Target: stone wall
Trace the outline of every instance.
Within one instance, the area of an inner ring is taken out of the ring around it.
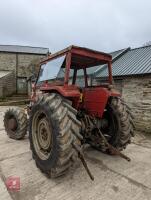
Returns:
[[[39,60],[45,56],[40,55],[28,54],[18,54],[18,73],[17,73],[19,77],[27,77],[31,76],[32,68],[32,63],[36,62],[36,60],[37,60],[41,61]]]
[[[3,98],[1,97],[6,98],[4,97],[9,96],[15,93],[16,91],[16,85],[15,76],[14,72],[11,72],[5,76],[0,78],[0,98]]]
[[[5,70],[12,71],[16,72],[16,54],[14,53],[4,53],[0,52],[0,70],[4,71]]]
[[[121,90],[123,98],[131,108],[131,110],[135,118],[135,121],[136,129],[140,130],[144,132],[151,133],[151,76],[147,76],[143,77],[139,77],[137,78],[133,77],[125,78],[122,80],[120,85],[120,80],[116,81],[115,79],[115,82],[117,86],[117,88]],[[122,85],[122,89],[121,87]]]

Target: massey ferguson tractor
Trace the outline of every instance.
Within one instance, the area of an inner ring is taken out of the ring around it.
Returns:
[[[129,161],[131,160],[121,152],[130,143],[132,135],[134,137],[134,127],[131,113],[129,108],[121,98],[120,93],[115,90],[113,82],[111,65],[112,59],[111,55],[104,53],[88,49],[75,46],[70,46],[70,47],[49,56],[40,63],[40,67],[39,74],[33,88],[31,100],[27,114],[23,108],[11,108],[6,111],[4,118],[4,124],[6,132],[10,138],[18,140],[23,138],[29,130],[29,138],[31,151],[36,164],[39,169],[50,177],[57,177],[67,172],[70,167],[77,159],[77,155],[81,160],[91,179],[93,180],[93,177],[84,158],[83,150],[86,145],[89,145],[105,153],[119,155]],[[105,64],[108,68],[108,78],[106,82],[102,81],[99,85],[94,84],[89,79],[87,71],[91,68]],[[83,72],[83,85],[79,84],[78,74]]]

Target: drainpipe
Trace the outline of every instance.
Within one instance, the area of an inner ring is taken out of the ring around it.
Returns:
[[[18,53],[16,53],[16,93],[18,93],[17,88],[17,83],[18,71]]]

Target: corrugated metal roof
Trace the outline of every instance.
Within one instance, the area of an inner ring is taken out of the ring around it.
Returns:
[[[13,45],[0,45],[0,52],[8,52],[21,53],[25,53],[36,54],[40,54],[44,55],[42,54],[46,54],[50,51],[49,50],[48,48],[38,47],[23,46]]]
[[[149,46],[132,49],[127,52],[122,56],[114,62],[113,61],[112,68],[112,72],[113,76],[119,76],[134,75],[147,74],[151,73],[151,45]],[[106,67],[99,71],[99,72],[96,77],[106,77],[108,73],[107,68],[108,67]]]
[[[114,62],[116,60],[125,53],[130,50],[130,47],[127,48],[119,50],[109,53],[112,57],[112,62]],[[106,63],[105,65],[99,66],[98,65],[96,70],[93,70],[93,74],[95,75],[95,74],[99,73],[99,71],[103,69],[103,68],[107,66]]]
[[[98,72],[103,66],[104,68],[104,65],[100,66],[101,65],[97,66],[91,67],[87,69],[87,74],[90,75],[91,75]],[[124,52],[128,49],[126,48],[127,49],[123,49],[116,51],[108,53],[112,56],[112,60],[116,59],[118,57],[122,54],[124,53],[122,52]],[[78,70],[78,76],[83,76],[83,70]]]
[[[9,74],[9,73],[13,73],[10,71],[0,71],[0,78],[1,78]]]
[[[124,52],[128,49],[126,48],[124,49],[119,50],[109,53],[112,55],[112,59],[114,59],[120,55],[122,55],[120,54]]]

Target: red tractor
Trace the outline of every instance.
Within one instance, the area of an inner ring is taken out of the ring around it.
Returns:
[[[76,157],[76,151],[83,159],[81,149],[86,144],[88,144],[95,148],[108,153],[118,152],[126,148],[127,145],[130,141],[134,131],[134,127],[129,107],[124,102],[121,98],[120,93],[115,90],[113,85],[112,70],[111,66],[112,60],[111,55],[104,53],[88,49],[75,46],[70,46],[70,47],[51,55],[42,61],[37,80],[33,88],[33,92],[29,108],[29,120],[27,120],[27,114],[20,108],[7,110],[4,117],[4,126],[9,137],[15,139],[22,139],[25,135],[27,131],[27,123],[29,126],[29,137],[32,154],[38,168],[43,172],[53,177],[59,176],[67,171]],[[98,85],[93,84],[89,79],[87,72],[94,67],[107,64],[109,77],[106,83],[103,82]],[[85,84],[79,86],[79,72],[83,74],[83,83]],[[87,168],[86,163],[84,163],[85,167]]]

